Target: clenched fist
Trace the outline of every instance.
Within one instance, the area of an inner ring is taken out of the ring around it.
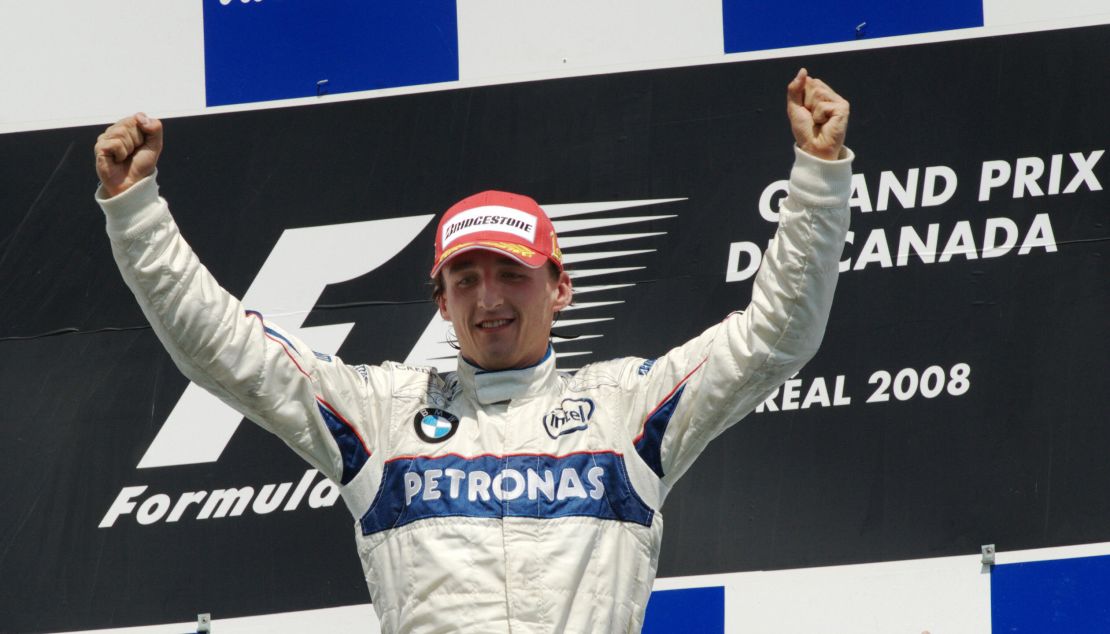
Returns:
[[[98,137],[94,150],[97,174],[106,192],[113,197],[125,191],[136,183],[154,172],[163,146],[163,130],[161,122],[141,113],[119,120]]]
[[[806,153],[828,160],[836,160],[839,156],[845,139],[849,115],[849,103],[822,81],[809,76],[805,68],[801,68],[787,87],[787,113],[797,145]]]

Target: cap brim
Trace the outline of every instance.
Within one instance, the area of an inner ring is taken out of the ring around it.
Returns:
[[[476,250],[486,250],[505,256],[529,268],[535,269],[541,267],[549,260],[548,256],[529,247],[508,242],[483,240],[458,244],[445,251],[435,264],[430,274],[430,278],[435,278],[445,264],[459,255],[468,252]]]

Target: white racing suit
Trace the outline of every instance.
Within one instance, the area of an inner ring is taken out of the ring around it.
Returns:
[[[662,532],[661,507],[668,491],[709,441],[754,408],[816,352],[827,322],[847,228],[851,157],[823,162],[797,150],[788,196],[781,205],[779,229],[755,279],[751,305],[654,361],[630,357],[588,365],[573,375],[557,372],[551,352],[535,367],[486,373],[461,360],[455,374],[391,363],[353,366],[313,351],[302,342],[245,308],[210,276],[178,232],[153,176],[108,201],[99,193],[116,261],[152,326],[183,373],[276,435],[337,484],[354,518],[355,543],[383,632],[639,632],[654,579]]]

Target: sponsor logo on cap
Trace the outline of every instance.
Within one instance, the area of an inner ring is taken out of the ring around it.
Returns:
[[[529,243],[535,242],[536,217],[523,211],[502,206],[482,206],[462,212],[451,219],[442,229],[441,244],[444,249],[457,239],[470,234],[488,231],[493,231],[517,235]]]

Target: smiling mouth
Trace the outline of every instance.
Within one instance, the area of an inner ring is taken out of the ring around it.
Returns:
[[[488,320],[477,323],[479,329],[493,329],[508,325],[514,320],[510,319],[495,319],[493,320]]]

